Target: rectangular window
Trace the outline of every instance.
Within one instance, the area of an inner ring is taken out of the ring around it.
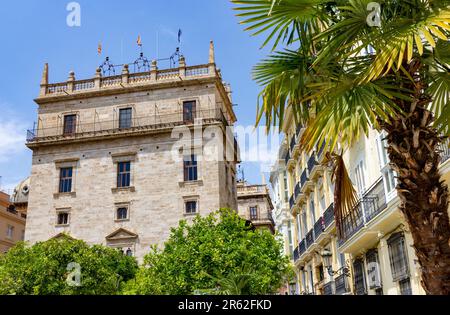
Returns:
[[[395,197],[395,188],[396,184],[395,173],[391,168],[389,164],[389,158],[387,152],[387,142],[384,138],[386,137],[384,132],[379,135],[377,140],[378,148],[378,152],[380,163],[380,168],[383,178],[384,185],[386,194],[388,201]]]
[[[130,187],[131,183],[131,162],[119,162],[118,164],[117,183],[117,187],[120,188]]]
[[[306,237],[307,232],[308,234],[308,230],[307,217],[306,210],[304,210],[302,214],[301,220],[302,222],[303,231],[303,235]]]
[[[67,168],[62,168],[60,169],[60,173],[59,192],[62,193],[68,193],[72,192],[72,182],[73,170],[72,166]]]
[[[116,220],[120,221],[127,220],[128,220],[128,208],[126,207],[118,207],[116,213]]]
[[[188,102],[184,102],[183,105],[183,122],[186,123],[193,123],[195,118],[196,118],[196,102],[194,101],[190,101]]]
[[[14,226],[8,225],[7,227],[6,236],[8,239],[12,239],[14,234]]]
[[[289,222],[288,220],[287,227],[288,240],[289,246],[289,252],[292,257],[293,255],[293,250],[294,252],[293,244],[292,229],[290,220]]]
[[[303,235],[302,226],[301,217],[299,213],[296,217],[297,225],[297,230],[299,235],[297,236],[299,236],[299,240],[302,240],[303,239]]]
[[[391,236],[388,240],[388,248],[392,275],[393,281],[397,281],[402,280],[409,277],[409,271],[407,254],[405,246],[404,234],[400,233],[396,233]]]
[[[366,259],[368,278],[368,284],[370,289],[376,289],[382,287],[381,278],[380,266],[379,263],[378,254],[377,250],[370,250],[366,255]]]
[[[57,225],[69,225],[69,213],[67,212],[59,212],[57,216]]]
[[[355,294],[358,295],[364,295],[366,294],[365,275],[364,267],[364,263],[362,260],[358,259],[357,261],[356,259],[353,265],[354,273],[354,284]]]
[[[77,116],[75,115],[65,115],[64,118],[64,127],[63,125],[64,131],[63,129],[64,135],[72,135],[76,133],[76,121]]]
[[[255,207],[250,207],[250,220],[257,220],[258,218],[258,209],[255,205]]]
[[[198,180],[198,175],[197,160],[195,155],[193,155],[184,159],[184,181],[194,181]]]
[[[402,280],[399,282],[400,294],[403,295],[412,295],[412,290],[410,280],[409,278]]]
[[[132,127],[132,108],[125,108],[119,110],[119,128],[122,129],[127,129]]]
[[[187,201],[185,205],[185,210],[186,214],[196,214],[197,212],[197,202],[195,201]]]
[[[366,187],[365,179],[364,162],[361,160],[355,169],[355,174],[357,187],[359,195],[361,196],[365,193]]]
[[[315,215],[315,211],[314,198],[313,200],[314,196],[312,193],[310,196],[310,209],[311,223],[313,227],[315,223],[316,222]]]

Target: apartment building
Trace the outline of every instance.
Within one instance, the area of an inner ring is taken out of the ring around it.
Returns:
[[[283,254],[293,259],[295,246],[294,245],[294,235],[295,222],[290,212],[289,200],[288,174],[285,166],[284,157],[286,153],[286,146],[281,145],[278,154],[278,159],[272,167],[270,174],[270,182],[272,190],[272,198],[274,206],[273,216],[278,237],[280,237],[283,244]],[[294,295],[298,294],[298,286],[295,280],[290,283],[286,283],[281,292],[281,294],[285,294]]]
[[[20,212],[15,209],[13,205],[10,201],[10,197],[7,193],[0,191],[0,255],[6,252],[18,242],[24,240],[25,229],[26,219],[26,214]]]
[[[424,294],[420,281],[420,272],[412,245],[412,239],[403,215],[398,208],[400,202],[395,189],[395,175],[390,167],[382,135],[372,129],[367,137],[363,136],[344,155],[344,160],[360,199],[353,212],[357,219],[344,218],[345,226],[342,238],[338,238],[334,220],[334,185],[331,179],[330,169],[322,165],[324,157],[324,147],[318,147],[312,152],[302,152],[299,148],[298,142],[304,130],[303,126],[295,126],[290,111],[286,115],[284,147],[284,159],[277,163],[286,166],[290,212],[295,222],[293,236],[295,246],[293,260],[297,274],[297,293],[302,294],[363,294],[378,295]],[[449,183],[449,150],[447,144],[442,147],[443,157],[440,168],[445,179]],[[278,179],[278,190],[282,192],[284,187]]]
[[[33,152],[28,203],[28,222],[25,239],[32,243],[44,241],[64,233],[92,244],[103,244],[120,250],[141,260],[152,244],[161,244],[168,238],[170,231],[182,219],[190,220],[197,214],[206,215],[223,207],[237,209],[236,180],[237,144],[230,129],[237,120],[232,106],[230,86],[223,82],[221,72],[216,67],[213,42],[209,49],[209,63],[189,67],[182,55],[176,68],[158,69],[157,61],[148,62],[148,67],[135,67],[137,62],[123,65],[120,75],[111,74],[111,64],[106,71],[98,67],[94,79],[76,80],[74,72],[70,72],[67,82],[49,83],[49,66],[45,66],[39,95],[35,101],[38,105],[38,115],[36,127],[28,132],[27,145]]]
[[[237,191],[238,213],[240,216],[252,224],[256,229],[265,229],[269,231],[273,234],[275,233],[275,223],[272,216],[273,206],[269,191],[266,185],[251,185],[244,181],[240,181],[237,185]]]

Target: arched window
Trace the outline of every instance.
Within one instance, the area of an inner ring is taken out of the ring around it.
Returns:
[[[133,253],[131,249],[129,247],[128,250],[126,252],[126,256],[131,257],[133,256]]]

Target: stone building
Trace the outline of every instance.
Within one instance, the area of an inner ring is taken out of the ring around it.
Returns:
[[[24,240],[26,218],[26,214],[18,212],[14,207],[10,201],[10,196],[4,192],[0,191],[0,255],[6,252],[18,242]]]
[[[92,244],[102,244],[116,248],[141,259],[153,244],[161,244],[168,238],[170,231],[182,219],[189,220],[197,214],[206,215],[222,207],[236,208],[236,179],[237,143],[230,128],[237,122],[232,106],[230,86],[223,82],[221,72],[216,68],[213,43],[211,41],[208,65],[186,66],[185,57],[180,58],[178,68],[159,70],[156,61],[152,61],[148,70],[132,73],[132,66],[124,65],[121,74],[105,76],[101,69],[97,69],[95,77],[87,80],[76,80],[73,71],[66,82],[52,84],[48,83],[48,65],[45,66],[39,97],[34,101],[39,105],[37,127],[28,134],[27,145],[33,152],[28,209],[28,223],[25,238],[32,243],[46,240],[64,233]]]
[[[242,181],[237,184],[237,192],[238,212],[241,217],[252,223],[255,228],[268,229],[273,234],[275,231],[275,224],[272,216],[273,206],[269,191],[266,185],[250,185]]]

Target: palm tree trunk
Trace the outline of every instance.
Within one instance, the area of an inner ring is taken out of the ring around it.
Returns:
[[[410,64],[403,64],[415,81],[407,86],[402,86],[414,90],[412,103],[402,100],[396,100],[397,105],[405,112],[407,116],[397,117],[388,123],[380,121],[382,128],[387,132],[388,152],[392,168],[397,172],[398,178],[397,192],[402,202],[400,208],[406,219],[414,241],[414,247],[421,268],[422,280],[422,285],[427,294],[440,295],[450,295],[450,227],[448,211],[449,201],[448,187],[441,178],[438,167],[440,162],[439,144],[443,142],[443,139],[432,126],[434,116],[425,106],[430,103],[430,97],[423,92],[426,87],[421,79],[422,64],[414,59]]]

